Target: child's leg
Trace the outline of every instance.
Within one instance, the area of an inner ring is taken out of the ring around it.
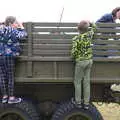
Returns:
[[[5,81],[5,77],[2,66],[0,66],[0,86],[2,95],[5,96],[7,95],[7,91]]]
[[[90,74],[93,61],[92,60],[88,60],[87,66],[84,72],[85,72],[85,74],[83,82],[83,90],[84,100],[84,104],[88,105],[90,100]]]
[[[75,99],[76,103],[81,104],[81,83],[84,73],[83,74],[84,64],[81,60],[80,62],[77,62],[75,66],[75,77],[74,81],[75,91]]]
[[[20,98],[16,98],[14,95],[14,72],[15,62],[15,58],[11,56],[7,56],[6,59],[7,67],[7,71],[8,75],[7,73],[8,81],[8,86],[9,98],[8,103],[10,104],[17,103],[21,102],[22,99]]]
[[[4,64],[5,61],[4,56],[0,56],[0,84],[1,92],[3,96],[7,96],[6,81],[7,83],[6,79],[7,81],[6,76],[6,70]]]
[[[14,94],[14,72],[15,58],[12,56],[6,56],[6,62],[7,72],[8,86],[8,90],[9,96],[13,96]]]

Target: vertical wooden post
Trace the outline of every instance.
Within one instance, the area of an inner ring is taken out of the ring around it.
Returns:
[[[53,61],[54,71],[54,78],[56,81],[57,77],[57,65],[56,60],[54,63]]]
[[[32,77],[32,68],[33,70],[32,65],[32,61],[29,61],[29,58],[32,57],[32,51],[33,53],[32,48],[33,39],[32,32],[32,22],[28,22],[27,25],[28,41],[28,56],[27,69],[27,77]]]

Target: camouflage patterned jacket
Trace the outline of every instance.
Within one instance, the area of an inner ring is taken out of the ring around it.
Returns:
[[[93,47],[92,42],[93,36],[96,29],[96,25],[94,24],[92,24],[92,26],[89,30],[89,31],[78,35],[74,37],[72,43],[72,47],[71,54],[73,58],[77,61],[85,60],[92,59],[93,55],[92,50],[92,45]]]

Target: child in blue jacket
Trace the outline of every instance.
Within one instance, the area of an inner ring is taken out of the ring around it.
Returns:
[[[9,17],[6,17],[4,24],[0,26],[0,85],[2,96],[2,103],[4,103],[8,102],[10,104],[14,103],[18,103],[21,102],[22,99],[14,96],[14,74],[15,58],[20,55],[21,50],[20,45],[20,39],[21,39],[26,36],[27,36],[27,34],[24,29],[23,25],[17,22],[16,18],[12,16],[7,16]]]

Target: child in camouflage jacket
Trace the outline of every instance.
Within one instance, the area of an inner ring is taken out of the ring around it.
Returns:
[[[94,33],[96,29],[96,28],[95,24],[91,24],[89,21],[83,20],[78,24],[78,30],[80,34],[78,35],[73,38],[71,54],[73,58],[74,58],[76,62],[75,67],[75,76],[74,80],[75,92],[75,104],[76,102],[77,106],[82,107],[81,103],[83,102],[84,103],[84,108],[88,109],[89,108],[90,94],[90,73],[93,61],[92,56],[93,58],[92,48],[93,44],[92,43]],[[83,83],[83,100],[82,102],[81,96],[82,98],[82,84],[80,83]],[[82,81],[83,79],[83,82]]]

